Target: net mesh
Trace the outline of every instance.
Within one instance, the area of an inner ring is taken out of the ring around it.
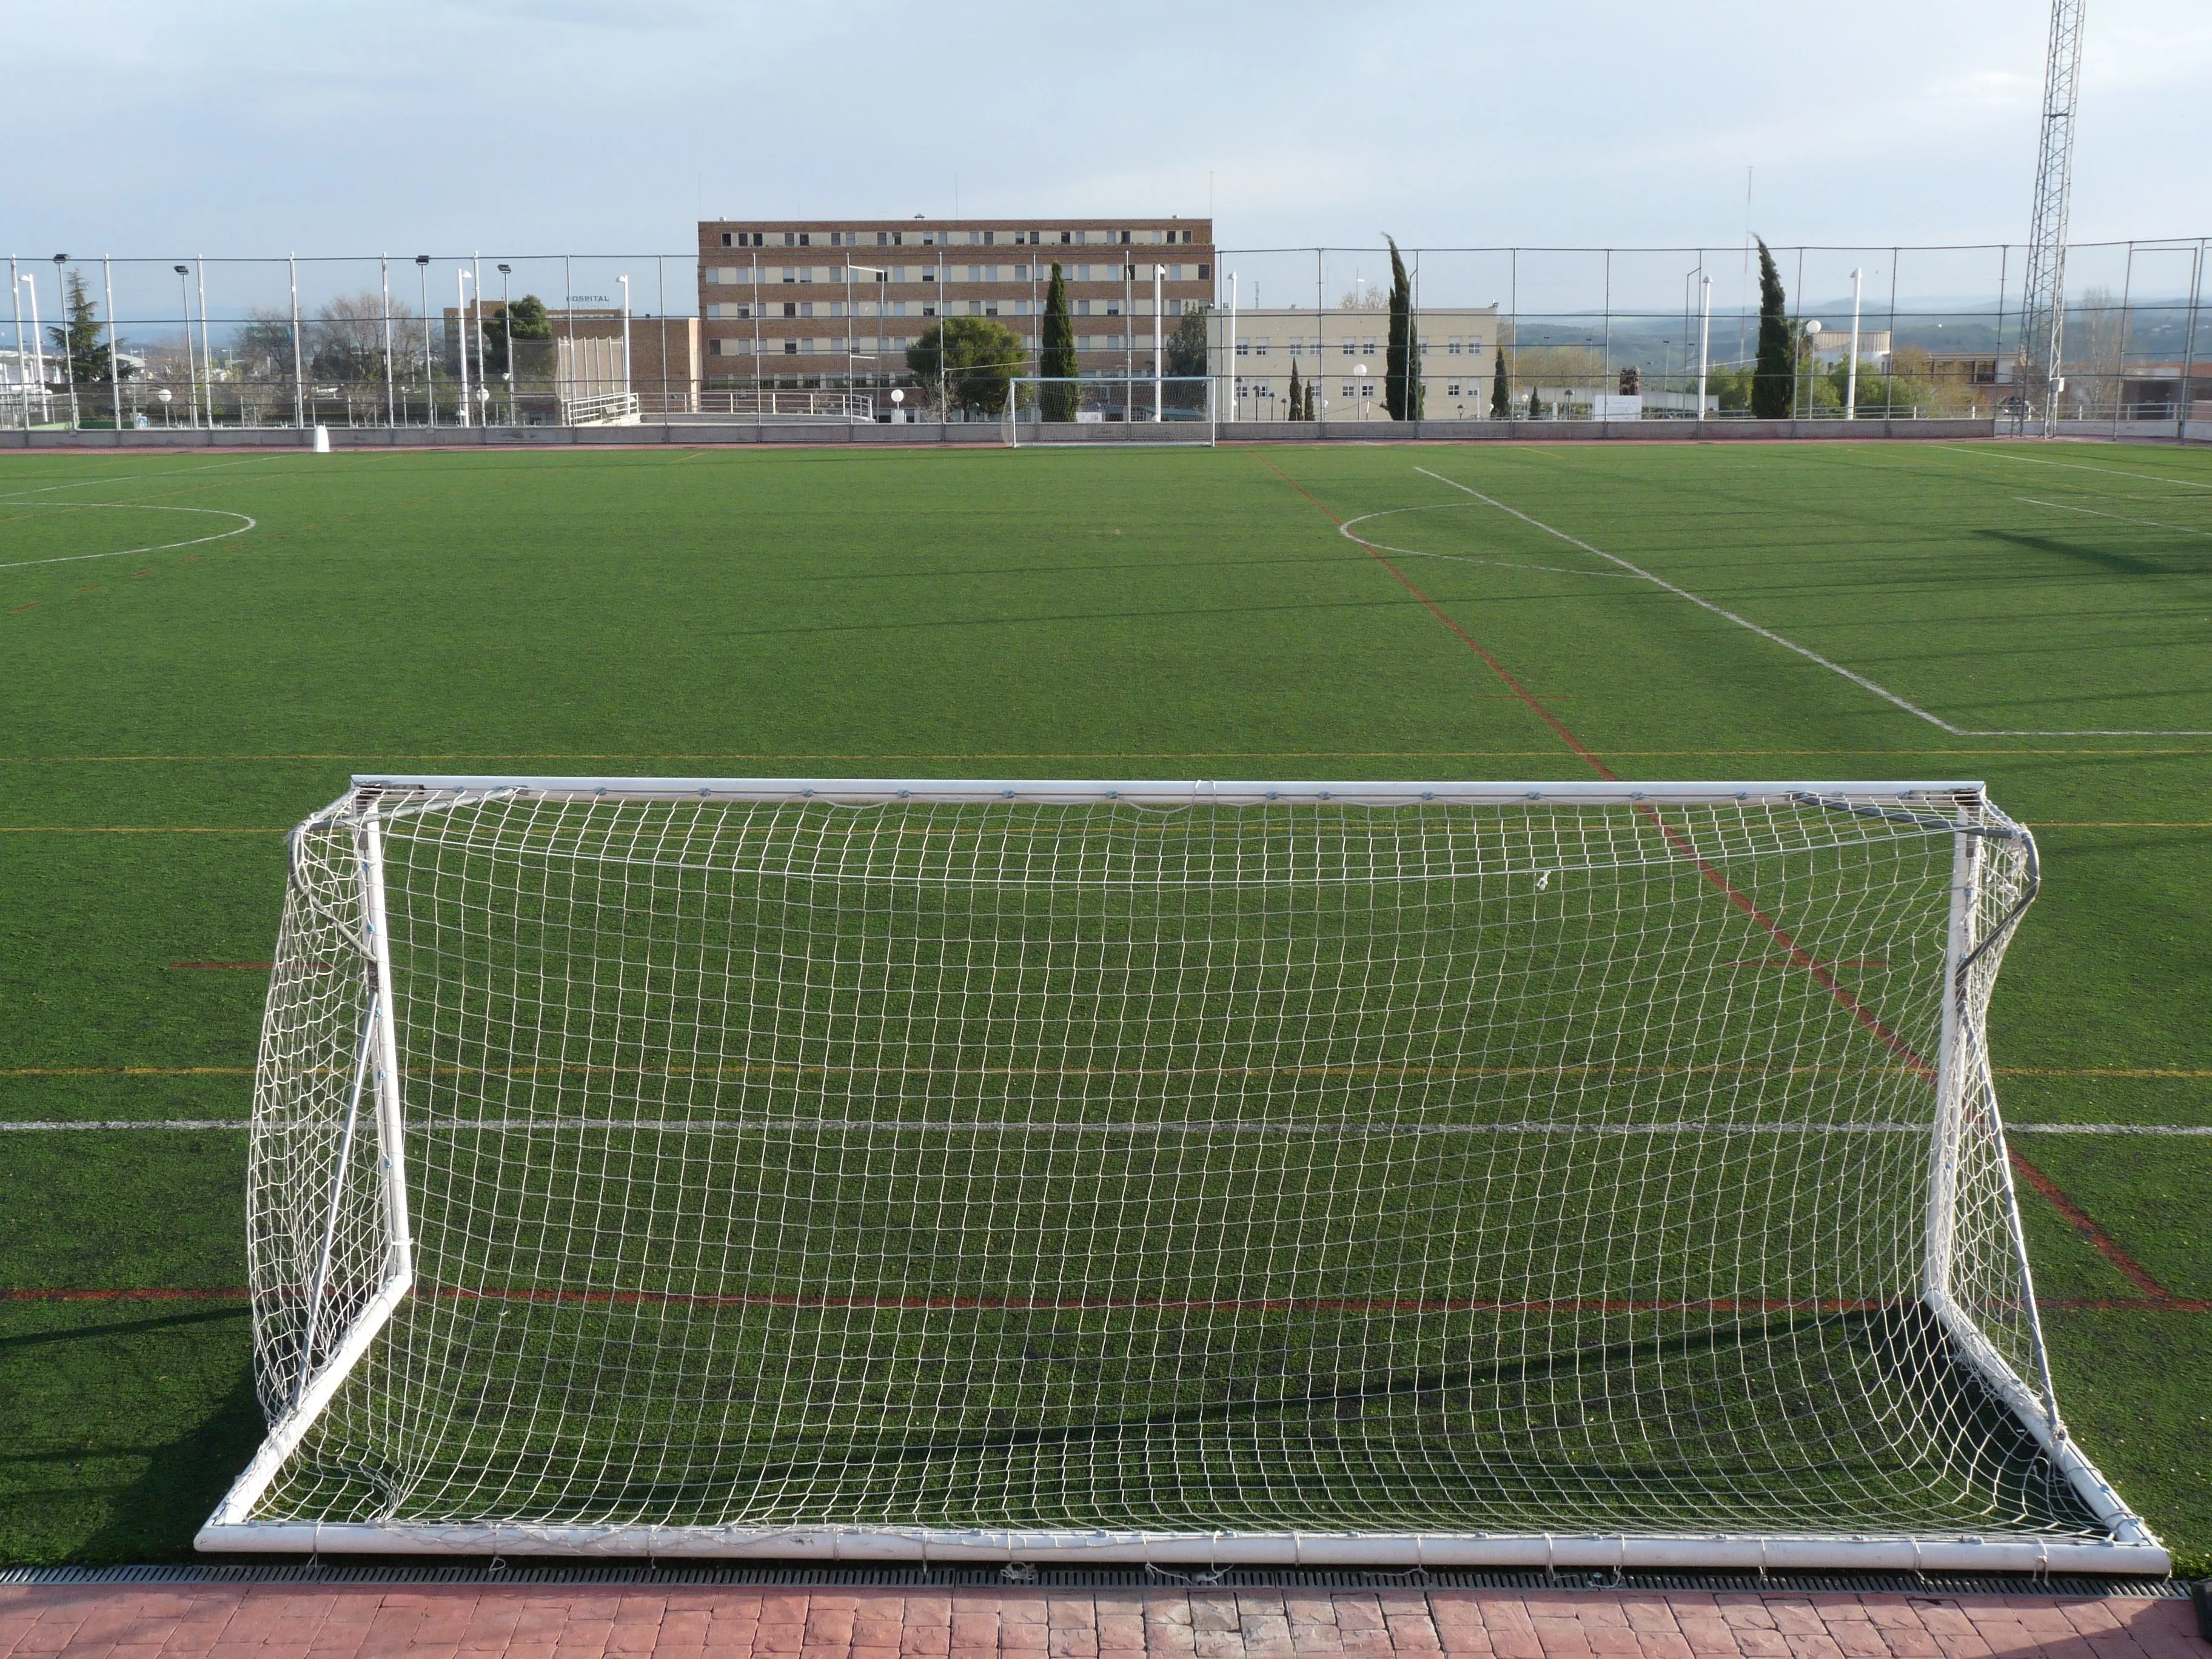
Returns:
[[[260,1391],[280,1419],[398,1271],[414,1280],[252,1508],[253,1520],[1245,1532],[2101,1534],[2005,1398],[2006,1368],[2039,1390],[2035,1325],[1981,1032],[2005,929],[2027,890],[2030,844],[1976,796],[1834,802],[1188,805],[608,799],[526,791],[345,801],[300,831],[257,1088],[249,1212]],[[410,1242],[399,1239],[377,1121],[367,820],[380,833]],[[1947,936],[1974,957],[1946,1060]]]

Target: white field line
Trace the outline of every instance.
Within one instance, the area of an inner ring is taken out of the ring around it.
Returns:
[[[1879,684],[1800,644],[1617,556],[1537,519],[1477,489],[1422,466],[1413,470],[1582,550],[1826,669],[1946,732],[1957,737],[2160,737],[2212,736],[2212,728],[1986,729],[1961,727],[1911,702]],[[1346,524],[1342,532],[1349,538],[1367,545]]]
[[[2002,460],[2069,470],[2078,470],[2154,482],[2187,489],[2212,489],[2212,484],[2171,477],[2078,463],[2069,463],[1998,451],[1979,450],[1942,446],[1943,452],[1981,459]]]
[[[2176,526],[2091,508],[2019,495],[2013,497],[2018,501],[2043,507],[2100,518],[2197,537],[2212,536],[2212,531],[2199,527]]]
[[[228,517],[244,521],[231,529],[205,536],[168,543],[76,555],[0,563],[0,570],[21,568],[116,557],[173,550],[234,537],[257,527],[258,521],[247,514],[226,510],[144,503],[117,502],[84,502],[55,503],[28,503],[34,510],[86,510],[102,508],[178,513]]]
[[[0,501],[15,500],[26,496],[88,487],[100,483],[144,484],[161,483],[172,478],[208,470],[224,470],[267,460],[288,459],[307,451],[276,451],[227,461],[129,475],[106,475],[8,491],[0,492]]]
[[[1644,1124],[1561,1124],[1535,1120],[1480,1123],[1361,1127],[1336,1122],[1323,1124],[1166,1121],[1146,1124],[1060,1124],[1000,1121],[928,1122],[908,1119],[744,1118],[693,1120],[505,1117],[480,1120],[441,1116],[410,1124],[416,1130],[536,1133],[589,1130],[710,1134],[756,1130],[872,1130],[1088,1134],[1310,1133],[1396,1138],[1467,1133],[1528,1134],[1550,1137],[1856,1133],[1925,1133],[1927,1125],[1912,1121],[1728,1123],[1709,1120]],[[246,1118],[158,1120],[0,1121],[0,1133],[39,1133],[249,1130]],[[2017,1122],[2007,1126],[2008,1133],[2212,1139],[2212,1125]]]

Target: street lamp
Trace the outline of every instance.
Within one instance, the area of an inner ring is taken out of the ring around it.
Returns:
[[[894,419],[896,420],[899,415],[902,413],[902,406],[905,399],[905,392],[900,388],[892,388],[890,396],[894,407]]]
[[[1353,372],[1358,379],[1359,401],[1357,405],[1358,410],[1358,418],[1364,421],[1367,416],[1368,407],[1365,379],[1369,372],[1366,365],[1363,362],[1356,365]]]
[[[512,314],[510,300],[512,265],[501,262],[496,267],[502,278],[502,320],[505,340],[505,376],[509,393],[509,425],[519,424],[514,392],[515,379],[513,356]]]
[[[165,427],[173,426],[169,407],[173,394],[168,387],[164,386],[158,389],[156,395],[163,408],[165,418]]]
[[[427,292],[427,269],[431,258],[428,254],[417,254],[415,260],[418,267],[418,282],[421,298],[422,336],[426,392],[426,424],[434,427],[434,383],[431,362],[431,339]]]
[[[52,256],[56,271],[58,298],[58,316],[62,325],[65,377],[70,399],[71,430],[76,430],[80,424],[73,352],[73,320],[70,317],[63,272],[69,257],[65,252]]]
[[[192,351],[189,276],[189,267],[182,263],[173,265],[173,271],[179,276],[180,309],[186,356],[189,399],[188,404],[190,425],[198,428],[197,385]],[[165,388],[162,396],[166,406],[169,395]]]
[[[470,379],[467,346],[468,307],[468,284],[471,279],[471,273],[468,269],[457,267],[457,344],[461,380],[461,400],[459,405],[459,424],[465,427],[471,423]]]

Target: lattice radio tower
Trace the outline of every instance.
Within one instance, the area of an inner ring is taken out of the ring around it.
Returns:
[[[2047,437],[2054,432],[2062,372],[2064,321],[2064,265],[2080,60],[2086,0],[2052,0],[2035,191],[2025,286],[2021,353],[2025,393]]]

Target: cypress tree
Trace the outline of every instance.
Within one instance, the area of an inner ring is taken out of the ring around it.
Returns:
[[[1502,343],[1497,348],[1490,408],[1491,416],[1495,419],[1510,419],[1511,413],[1510,391]]]
[[[66,276],[66,323],[47,328],[50,342],[48,375],[54,383],[106,383],[115,365],[112,348],[103,337],[106,331],[98,318],[96,307],[81,272],[71,266]],[[130,365],[122,366],[125,377],[131,372]]]
[[[1063,268],[1057,261],[1053,264],[1042,329],[1040,373],[1046,380],[1042,396],[1042,419],[1048,421],[1073,421],[1080,397],[1075,381],[1079,373],[1070,307]]]
[[[1538,393],[1538,388],[1532,384],[1529,394],[1528,416],[1531,420],[1540,419]]]
[[[1419,372],[1417,325],[1413,312],[1410,280],[1394,239],[1385,236],[1389,246],[1393,279],[1389,301],[1389,337],[1386,357],[1385,398],[1387,411],[1393,421],[1419,420],[1422,415],[1423,391]]]
[[[1759,258],[1760,312],[1757,349],[1750,407],[1754,418],[1773,420],[1790,418],[1795,391],[1795,355],[1785,312],[1786,298],[1773,258],[1762,238],[1758,243]]]
[[[1297,366],[1294,358],[1289,389],[1289,420],[1302,421],[1307,418],[1304,410],[1304,392]]]

